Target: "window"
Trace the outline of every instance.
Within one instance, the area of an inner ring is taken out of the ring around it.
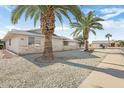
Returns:
[[[21,38],[21,40],[24,40],[24,38]]]
[[[68,46],[68,41],[64,41],[63,44],[64,42],[64,46]]]
[[[28,45],[30,45],[34,44],[34,37],[28,37]]]
[[[35,44],[41,44],[41,38],[40,37],[36,37],[35,40]]]
[[[35,47],[40,47],[41,45],[41,37],[36,37],[35,40]]]
[[[9,46],[11,46],[11,39],[9,39]]]

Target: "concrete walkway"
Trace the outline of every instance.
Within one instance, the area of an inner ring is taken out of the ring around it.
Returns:
[[[101,51],[102,52],[106,52],[107,54],[107,55],[103,61],[96,67],[95,67],[93,72],[85,79],[79,87],[80,88],[84,88],[82,87],[89,88],[96,88],[94,87],[99,88],[124,88],[124,55],[122,51],[120,50],[122,49],[107,49],[109,50]]]
[[[19,56],[14,53],[5,49],[4,50],[0,50],[0,58],[3,59],[9,59],[15,57]]]

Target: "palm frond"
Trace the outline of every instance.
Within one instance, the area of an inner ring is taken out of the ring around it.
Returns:
[[[94,13],[96,12],[94,11],[90,11],[87,15],[85,14],[82,15],[82,20],[77,22],[72,22],[74,23],[70,24],[71,27],[76,29],[76,31],[72,33],[74,36],[78,35],[79,33],[83,33],[83,37],[86,39],[88,39],[90,31],[95,35],[96,35],[95,29],[96,30],[103,30],[103,25],[99,22],[103,21],[103,19],[98,17],[96,17]]]
[[[11,21],[13,24],[16,24],[25,11],[26,11],[27,7],[28,7],[30,6],[21,5],[17,6],[12,12]]]
[[[90,30],[95,36],[96,34],[95,30],[91,29]]]

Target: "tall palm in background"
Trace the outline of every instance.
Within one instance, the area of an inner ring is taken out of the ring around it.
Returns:
[[[77,22],[71,23],[71,27],[76,29],[75,30],[72,34],[73,34],[73,36],[83,35],[84,43],[84,47],[86,52],[88,49],[88,45],[89,33],[92,32],[95,36],[96,34],[95,30],[102,30],[103,28],[102,24],[99,22],[103,21],[104,21],[104,20],[100,18],[95,16],[94,11],[90,11],[89,13],[85,15],[86,14],[82,14],[82,20]]]
[[[109,33],[104,36],[108,39],[108,43],[110,47],[110,37],[112,37],[112,34]]]
[[[71,23],[71,17],[70,19],[69,13],[71,13],[76,19],[80,20],[81,12],[79,7],[75,5],[58,6],[57,4],[57,6],[51,5],[39,5],[35,6],[31,5],[30,6],[26,5],[19,5],[21,6],[16,6],[14,10],[12,11],[12,15],[11,20],[13,24],[16,24],[22,15],[25,14],[25,20],[27,20],[29,18],[34,19],[34,26],[36,26],[37,21],[40,21],[40,27],[41,31],[45,36],[44,50],[43,54],[44,58],[49,59],[49,60],[54,59],[52,45],[52,36],[55,30],[55,17],[57,17],[62,24],[63,20],[63,16],[65,16]]]

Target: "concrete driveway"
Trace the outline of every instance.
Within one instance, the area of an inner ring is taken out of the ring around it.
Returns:
[[[88,77],[83,81],[79,87],[82,88],[82,87],[85,88],[83,87],[88,88],[95,88],[93,87],[102,88],[123,88],[124,86],[124,52],[120,49],[111,49],[103,51],[107,53],[107,55],[104,60],[100,63]]]

